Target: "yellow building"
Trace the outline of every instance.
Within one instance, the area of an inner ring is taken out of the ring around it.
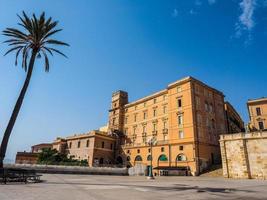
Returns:
[[[122,160],[123,164],[131,166],[141,163],[149,167],[151,158],[151,153],[153,153],[152,159],[153,161],[154,173],[158,173],[162,170],[178,170],[189,169],[191,174],[197,175],[208,168],[211,165],[220,161],[219,135],[226,133],[227,129],[226,124],[227,124],[224,109],[224,97],[223,93],[191,77],[187,77],[168,85],[165,89],[133,102],[128,103],[128,96],[127,92],[121,91],[115,92],[112,96],[112,101],[111,108],[109,112],[109,131],[114,132],[120,135],[120,147],[116,152],[117,160]],[[147,141],[153,137],[157,141],[151,149]]]
[[[227,122],[227,133],[236,133],[245,132],[244,122],[240,116],[234,108],[229,102],[225,102],[225,104],[224,105]]]
[[[251,131],[262,130],[266,130],[267,128],[267,98],[258,98],[260,99],[250,100],[247,103],[250,121],[249,126]]]

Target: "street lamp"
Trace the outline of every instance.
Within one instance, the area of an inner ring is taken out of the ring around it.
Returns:
[[[149,139],[148,142],[150,146],[150,148],[151,154],[150,152],[151,157],[150,162],[149,174],[147,178],[148,179],[150,180],[155,179],[153,175],[153,164],[152,166],[153,162],[153,158],[152,153],[153,151],[152,150],[153,144],[156,144],[156,139],[157,138],[153,137]]]

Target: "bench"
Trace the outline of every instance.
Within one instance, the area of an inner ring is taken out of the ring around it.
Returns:
[[[5,184],[8,182],[23,182],[26,184],[28,181],[33,182],[40,182],[40,177],[43,175],[36,174],[35,170],[31,170],[14,168],[7,168],[3,169],[0,169],[0,180]]]

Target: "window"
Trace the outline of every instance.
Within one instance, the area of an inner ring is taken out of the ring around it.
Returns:
[[[182,106],[182,101],[183,100],[179,99],[177,101],[178,108],[181,108]]]
[[[161,152],[164,152],[164,147],[161,147]]]
[[[125,124],[129,123],[128,122],[128,117],[125,117]]]
[[[177,87],[177,91],[178,93],[182,91],[181,87]]]
[[[144,107],[146,107],[146,102],[144,102]]]
[[[130,154],[130,150],[127,150],[127,153]]]
[[[163,136],[163,141],[166,141],[167,139],[167,135],[165,133]]]
[[[153,131],[156,131],[157,129],[157,124],[155,123],[153,123]]]
[[[147,112],[144,112],[143,114],[143,118],[146,119],[147,117]]]
[[[144,124],[143,129],[143,133],[146,133],[146,126]]]
[[[183,146],[179,146],[179,150],[182,151],[183,150]]]
[[[87,140],[86,143],[86,147],[89,147],[89,140]]]
[[[179,130],[179,138],[182,139],[184,138],[184,132],[181,130]]]
[[[105,145],[103,141],[102,143],[102,147],[103,149]]]
[[[205,111],[207,111],[208,113],[209,109],[208,104],[209,103],[205,102]]]
[[[112,125],[115,125],[115,122],[116,118],[113,118]]]
[[[154,104],[158,101],[157,100],[156,98],[153,100]]]
[[[167,122],[165,121],[163,121],[163,129],[166,129],[167,125]]]
[[[264,125],[263,122],[258,122],[259,126],[259,129],[262,130],[264,129]]]
[[[163,113],[166,114],[167,108],[166,106],[163,106]]]
[[[166,155],[162,154],[163,155],[160,155],[158,160],[161,161],[168,161],[168,159]]]
[[[134,122],[138,121],[137,120],[137,114],[135,114],[134,117]]]
[[[111,142],[110,147],[111,151],[113,148],[113,144]]]
[[[149,154],[151,151],[150,147],[148,150]]]
[[[72,142],[69,143],[69,147],[71,150],[72,146]]]
[[[131,160],[130,156],[127,156],[127,161],[130,161]]]
[[[183,116],[182,115],[178,115],[178,125],[182,125],[183,123]]]
[[[80,148],[80,146],[81,142],[79,140],[78,143],[77,147]]]
[[[114,116],[116,113],[115,109],[113,112]]]
[[[200,109],[200,99],[197,95],[196,97],[196,108],[199,109]]]
[[[197,122],[200,127],[202,124],[202,118],[201,114],[198,113],[197,116]]]
[[[185,155],[184,154],[180,154],[178,155],[176,160],[179,161],[186,161],[187,159]]]
[[[209,106],[209,111],[212,112],[213,112],[213,105],[211,103]]]
[[[143,143],[146,143],[147,142],[145,134],[142,138],[143,139]]]
[[[142,157],[139,155],[135,157],[135,161],[142,161]]]
[[[136,126],[134,126],[133,129],[133,134],[136,134]]]
[[[137,149],[137,153],[139,154],[140,153],[140,149]]]
[[[258,108],[257,106],[256,111],[257,116],[261,115],[261,110],[259,106]]]
[[[153,109],[153,116],[156,117],[156,109]]]

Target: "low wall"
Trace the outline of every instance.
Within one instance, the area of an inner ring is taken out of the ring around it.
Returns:
[[[82,174],[101,175],[112,175],[127,176],[128,174],[128,169],[126,168],[119,168],[99,167],[90,167],[70,166],[63,166],[47,165],[27,164],[5,164],[4,167],[7,168],[21,168],[25,169],[34,170],[38,173],[42,173],[59,174]]]
[[[250,133],[243,133],[223,135],[220,136],[221,158],[222,156],[223,173],[224,177],[233,178],[248,178],[267,179],[267,132],[254,132]]]

